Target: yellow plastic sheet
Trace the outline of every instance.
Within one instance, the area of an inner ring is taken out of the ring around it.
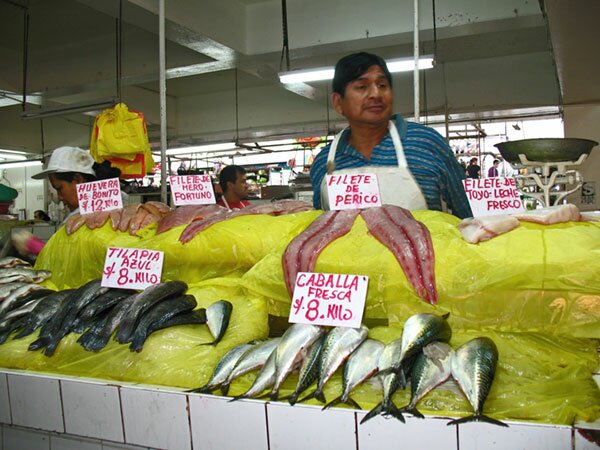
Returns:
[[[584,337],[600,337],[600,226],[595,223],[572,223],[547,226],[524,223],[513,231],[476,245],[464,242],[456,226],[460,220],[452,216],[434,211],[414,211],[414,216],[429,228],[435,252],[435,273],[439,299],[437,307],[430,305],[418,298],[391,251],[368,234],[366,225],[361,217],[357,218],[351,231],[326,247],[317,260],[315,272],[342,273],[368,275],[369,283],[365,312],[365,318],[387,319],[391,322],[403,323],[410,315],[420,312],[451,312],[450,323],[455,329],[494,329],[508,331],[540,331]],[[263,296],[268,303],[270,314],[284,316],[289,314],[290,298],[284,285],[281,259],[284,249],[279,249],[268,255],[243,276],[244,285],[249,291]]]
[[[268,323],[266,309],[263,302],[246,296],[240,289],[237,279],[228,278],[212,280],[192,286],[187,292],[195,296],[199,307],[206,307],[216,300],[225,299],[234,304],[229,326],[221,342],[215,346],[199,344],[213,341],[206,325],[182,325],[157,331],[148,337],[141,352],[131,352],[128,345],[120,344],[113,340],[101,351],[96,353],[86,351],[76,341],[79,335],[72,333],[63,339],[52,357],[47,357],[39,351],[27,351],[29,344],[38,338],[38,332],[25,338],[14,340],[10,339],[0,346],[0,367],[47,372],[69,375],[188,388],[203,386],[208,380],[214,367],[223,355],[234,346],[255,339],[265,338],[268,334]]]

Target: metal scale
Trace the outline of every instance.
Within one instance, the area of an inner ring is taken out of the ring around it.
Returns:
[[[578,169],[587,158],[590,152],[598,143],[592,140],[571,138],[543,138],[512,141],[496,144],[502,156],[517,169],[526,169],[526,173],[515,176],[518,188],[522,195],[530,197],[538,201],[543,207],[560,204],[568,195],[580,189],[583,183],[583,179]]]

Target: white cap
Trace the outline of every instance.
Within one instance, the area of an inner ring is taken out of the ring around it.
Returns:
[[[72,172],[95,175],[93,168],[94,160],[89,152],[77,147],[64,146],[56,149],[52,153],[46,169],[39,173],[31,177],[35,179],[41,179],[53,173],[63,173]]]

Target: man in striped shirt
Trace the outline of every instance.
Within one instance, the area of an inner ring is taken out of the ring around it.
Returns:
[[[332,102],[337,112],[345,116],[351,126],[344,131],[335,154],[334,166],[337,171],[365,166],[365,172],[369,171],[368,166],[398,166],[397,153],[387,125],[391,119],[398,131],[407,165],[430,210],[442,210],[442,200],[451,213],[460,218],[471,217],[472,213],[462,183],[465,173],[442,136],[432,128],[416,123],[406,121],[398,114],[393,114],[392,95],[392,79],[384,60],[378,56],[366,53],[356,53],[343,58],[337,63],[333,84]],[[330,148],[330,144],[316,156],[310,172],[314,193],[313,202],[315,208],[321,209],[321,186],[327,171],[327,160]]]

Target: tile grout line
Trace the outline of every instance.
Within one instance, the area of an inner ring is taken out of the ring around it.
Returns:
[[[185,395],[186,401],[186,407],[188,419],[189,434],[190,444],[190,450],[194,450],[194,444],[193,439],[191,411],[190,404],[190,400],[188,395]]]
[[[62,419],[63,427],[63,433],[66,434],[66,424],[64,407],[63,398],[62,384],[62,380],[59,379],[58,381],[59,393],[61,408]]]
[[[124,422],[124,418],[122,401],[121,390],[121,386],[115,386],[117,387],[119,402],[119,406],[121,418],[122,429],[122,433],[123,443],[127,444],[126,434]]]
[[[460,446],[459,431],[459,426],[460,425],[456,424],[456,446],[457,450],[460,450]]]
[[[270,402],[265,402],[264,404],[265,418],[266,434],[267,442],[267,450],[271,450],[270,443],[270,437],[269,426],[268,411],[267,406]]]
[[[12,408],[10,398],[10,391],[8,379],[8,374],[4,373],[5,379],[6,379],[7,393],[8,399],[9,415],[10,425],[14,425],[12,410]]]
[[[359,450],[359,443],[358,426],[358,422],[357,413],[355,412],[353,413],[354,419],[355,434],[356,450]]]

